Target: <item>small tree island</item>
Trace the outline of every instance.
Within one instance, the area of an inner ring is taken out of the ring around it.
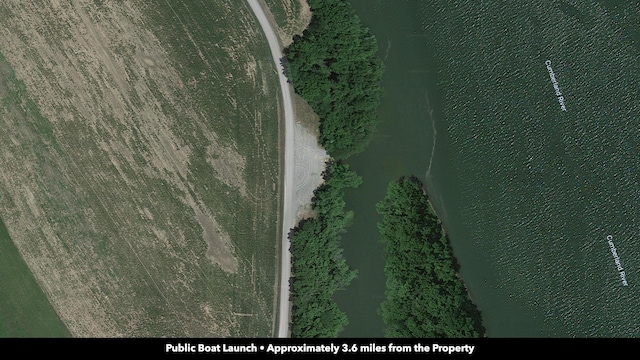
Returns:
[[[407,178],[403,177],[389,184],[385,198],[377,204],[377,212],[383,216],[382,222],[378,224],[381,239],[386,245],[385,253],[386,259],[385,272],[387,278],[386,300],[381,304],[380,312],[387,327],[386,337],[425,338],[469,338],[483,336],[484,332],[479,311],[472,302],[464,285],[457,274],[458,267],[440,221],[433,211],[421,181],[414,176]]]

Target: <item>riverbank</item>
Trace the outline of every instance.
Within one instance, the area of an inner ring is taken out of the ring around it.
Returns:
[[[374,36],[363,26],[353,10],[345,0],[309,0],[312,11],[312,20],[302,36],[295,37],[293,42],[285,51],[284,63],[286,75],[298,94],[310,105],[319,118],[319,141],[331,156],[323,173],[324,183],[315,190],[312,208],[314,216],[302,220],[291,233],[293,266],[292,282],[292,337],[336,337],[348,322],[347,318],[337,306],[333,298],[334,293],[348,286],[355,275],[342,257],[341,238],[353,216],[353,212],[345,210],[344,189],[357,187],[361,182],[360,178],[342,161],[364,150],[371,140],[378,122],[376,111],[381,93],[380,79],[383,73],[382,63],[376,56],[377,44]]]

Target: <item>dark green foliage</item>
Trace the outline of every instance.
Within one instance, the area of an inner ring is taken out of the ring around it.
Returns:
[[[425,192],[420,181],[416,177],[404,178],[390,183],[384,200],[377,204],[377,212],[383,216],[382,223],[378,224],[382,241],[386,242],[386,259],[385,272],[387,276],[387,299],[382,303],[380,311],[384,321],[388,327],[386,337],[477,337],[483,332],[479,314],[469,297],[461,280],[457,277],[455,262],[449,244],[438,219],[432,211]]]
[[[363,150],[371,139],[378,121],[376,111],[382,91],[381,82],[383,71],[382,62],[376,57],[377,45],[375,37],[363,26],[348,2],[341,0],[309,0],[313,15],[310,24],[301,37],[295,37],[293,42],[285,52],[285,60],[287,75],[295,90],[299,94],[308,102],[320,119],[320,143],[335,159],[344,159]]]
[[[303,220],[291,233],[291,247],[293,270],[291,292],[293,305],[292,312],[292,337],[312,338],[317,337],[336,337],[348,322],[346,316],[332,299],[334,292],[347,286],[357,273],[350,269],[342,255],[340,244],[341,235],[353,217],[353,212],[345,210],[344,189],[348,187],[354,188],[360,185],[362,179],[349,169],[347,165],[329,161],[323,175],[325,182],[316,190],[312,203],[317,214],[315,218]]]

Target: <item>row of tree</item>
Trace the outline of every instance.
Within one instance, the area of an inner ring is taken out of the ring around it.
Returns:
[[[345,210],[344,188],[354,188],[360,185],[363,180],[345,164],[329,161],[323,174],[324,183],[315,190],[311,205],[316,212],[316,217],[303,220],[290,233],[293,276],[291,280],[292,320],[291,337],[309,338],[320,337],[335,337],[348,323],[346,315],[337,306],[333,298],[334,292],[347,286],[356,275],[355,271],[350,269],[342,255],[342,248],[340,247],[341,235],[353,217],[353,212]]]
[[[413,176],[389,183],[385,198],[377,204],[377,212],[382,215],[382,222],[378,224],[381,240],[386,243],[385,255],[386,259],[385,272],[387,279],[386,300],[381,304],[380,312],[387,327],[387,337],[449,338],[460,337],[468,338],[485,335],[479,312],[471,300],[461,280],[457,275],[457,265],[447,238],[443,230],[439,219],[432,210],[427,196],[419,179]]]
[[[294,37],[294,41],[285,51],[284,62],[288,78],[297,93],[306,100],[320,119],[320,130],[319,143],[336,159],[344,159],[363,150],[370,141],[378,122],[376,111],[382,92],[381,80],[383,73],[383,65],[377,54],[378,47],[376,39],[367,28],[363,26],[349,3],[344,0],[308,0],[312,13],[312,18],[308,27],[301,36]]]

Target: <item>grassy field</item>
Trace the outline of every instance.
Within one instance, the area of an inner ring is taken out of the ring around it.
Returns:
[[[55,312],[48,300],[15,247],[4,225],[0,222],[0,337],[69,337],[70,334]]]
[[[0,91],[3,107],[0,160],[0,212],[16,246],[72,336],[108,336],[233,337],[272,336],[274,329],[278,228],[278,188],[279,180],[277,79],[266,41],[248,6],[243,1],[227,0],[213,2],[195,1],[133,2],[79,1],[23,4],[17,1],[0,3],[0,51],[3,55],[1,81],[14,87]]]
[[[311,17],[309,6],[305,0],[264,0],[264,2],[268,7],[273,17],[273,20],[277,26],[276,30],[284,47],[288,46],[292,41],[294,35],[298,34],[300,35],[307,26]]]

